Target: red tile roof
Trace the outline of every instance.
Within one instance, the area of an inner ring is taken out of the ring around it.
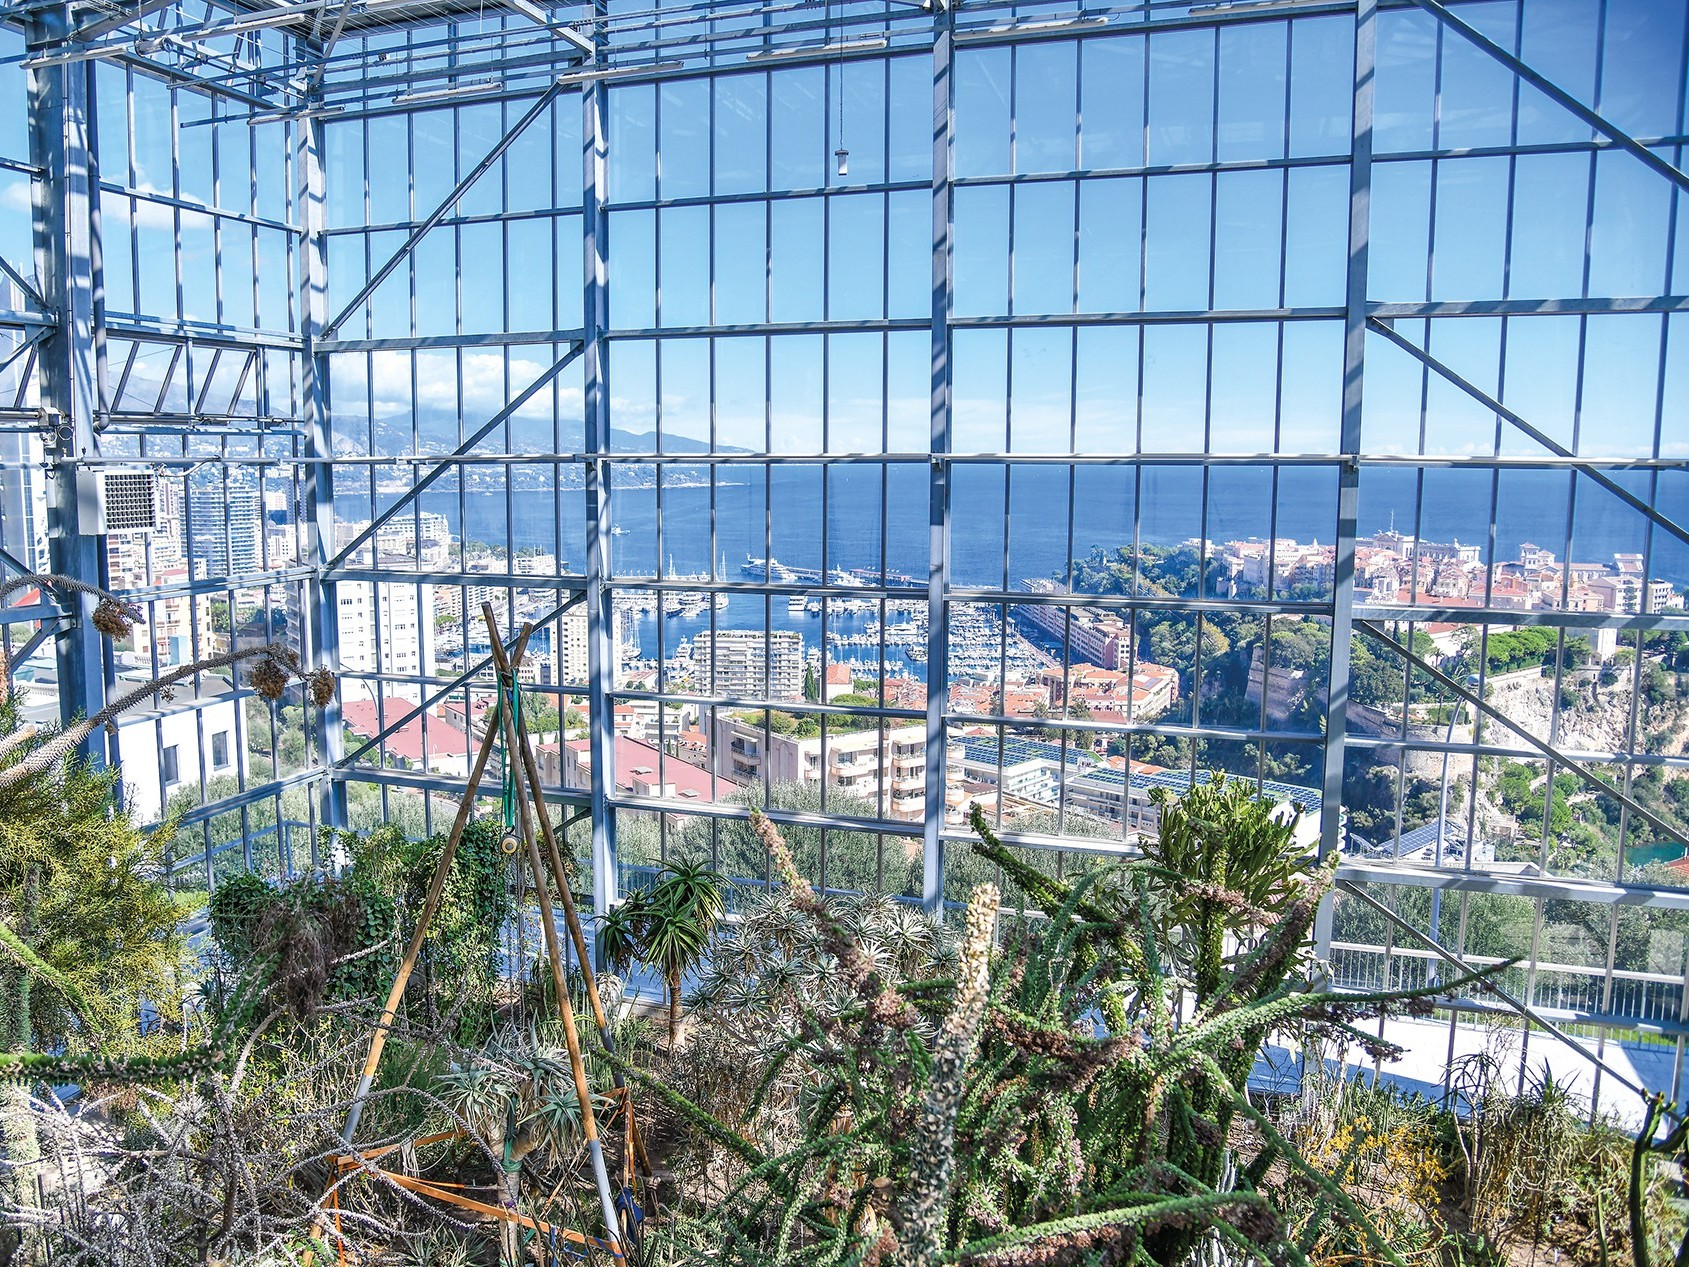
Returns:
[[[346,700],[341,705],[342,721],[354,732],[367,738],[372,737],[415,707],[405,699],[389,698],[381,702],[366,700]],[[427,755],[436,758],[449,755],[466,756],[471,746],[468,737],[461,728],[437,714],[430,714],[427,725]],[[411,762],[424,762],[423,718],[418,713],[382,741],[388,753]]]
[[[713,786],[710,772],[674,757],[664,758],[656,747],[618,734],[615,740],[614,755],[617,789],[621,794],[654,795],[659,793],[647,790],[635,791],[635,782],[654,786],[660,777],[666,785],[672,787],[674,797],[711,801],[717,788],[724,794],[738,785],[731,780],[718,775]],[[568,740],[563,747],[571,753],[586,754],[591,742],[586,739]]]

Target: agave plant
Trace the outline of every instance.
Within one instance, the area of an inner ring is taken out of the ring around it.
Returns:
[[[570,1158],[582,1139],[582,1115],[566,1051],[543,1041],[536,1033],[507,1027],[496,1034],[478,1058],[438,1075],[435,1091],[442,1103],[502,1161],[499,1178],[501,1198],[512,1206],[519,1200],[523,1162],[542,1148],[558,1160]],[[501,1226],[507,1261],[516,1261],[516,1228],[507,1222]]]
[[[399,1267],[475,1267],[478,1257],[472,1243],[444,1228],[435,1228],[419,1236],[400,1254]]]

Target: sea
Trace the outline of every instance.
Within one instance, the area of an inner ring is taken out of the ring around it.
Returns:
[[[1022,578],[1060,576],[1067,560],[1132,542],[1169,547],[1202,536],[1213,542],[1273,537],[1328,544],[1336,537],[1336,468],[1295,466],[1260,466],[1063,466],[1022,464],[1007,468],[962,463],[952,467],[951,582],[960,587],[1017,589]],[[704,576],[743,581],[746,560],[770,558],[800,569],[884,571],[889,585],[924,589],[928,566],[928,484],[926,464],[773,465],[767,472],[720,468],[712,490],[708,467],[686,467],[681,481],[657,491],[650,479],[624,478],[613,494],[612,570],[620,577]],[[1477,544],[1483,558],[1512,561],[1527,542],[1574,561],[1611,563],[1614,553],[1650,551],[1654,576],[1689,586],[1689,547],[1657,528],[1650,539],[1647,519],[1593,483],[1563,471],[1414,468],[1363,466],[1359,492],[1358,535],[1394,530],[1429,541]],[[583,492],[578,488],[424,492],[420,508],[443,515],[455,536],[557,554],[562,572],[582,571],[586,539]],[[713,615],[718,628],[795,629],[813,645],[820,622],[777,599],[737,594]],[[641,656],[664,654],[711,623],[709,612],[640,622]],[[369,497],[339,489],[336,512],[343,521],[369,518]],[[1681,505],[1661,504],[1678,522],[1689,522],[1689,481],[1673,486]],[[1647,498],[1646,476],[1631,475],[1631,488]],[[893,672],[911,668],[894,656]],[[850,633],[848,620],[830,627]]]

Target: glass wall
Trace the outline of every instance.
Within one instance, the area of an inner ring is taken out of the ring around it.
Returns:
[[[1220,777],[1248,780],[1295,821],[1308,850],[1343,855],[1327,949],[1341,984],[1422,983],[1449,969],[1405,924],[1477,963],[1519,958],[1508,991],[1674,1091],[1684,1032],[1689,808],[1689,487],[1680,218],[1685,39],[1682,16],[1641,1],[1452,4],[1482,42],[1417,7],[1141,5],[1052,17],[1004,6],[952,15],[850,6],[821,29],[684,9],[636,38],[635,15],[601,13],[596,59],[510,15],[347,34],[327,57],[323,108],[278,122],[123,63],[95,68],[110,425],[101,454],[155,463],[180,507],[179,541],[108,553],[112,578],[154,605],[181,604],[181,640],[124,650],[151,666],[260,633],[309,641],[310,604],[325,603],[343,698],[329,735],[246,698],[234,769],[185,780],[207,804],[206,835],[269,867],[280,825],[324,812],[430,830],[469,770],[490,698],[488,604],[504,637],[534,624],[522,673],[548,794],[569,812],[597,811],[575,836],[600,908],[672,858],[703,858],[754,888],[768,873],[745,823],[753,806],[783,822],[813,883],[945,905],[985,877],[965,822],[973,807],[1053,871],[1126,854],[1157,824],[1156,794]],[[1405,1035],[1439,1081],[1450,1053],[1537,1044],[1493,998],[1470,997]],[[483,80],[463,68],[502,48],[512,70]],[[0,175],[29,184],[28,144]],[[1512,72],[1513,56],[1554,84],[1548,93]]]

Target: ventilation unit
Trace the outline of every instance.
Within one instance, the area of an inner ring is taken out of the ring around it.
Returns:
[[[107,467],[94,470],[82,470],[77,473],[77,518],[79,531],[85,535],[104,535],[114,532],[142,531],[151,532],[157,528],[157,485],[155,471],[145,467]]]

